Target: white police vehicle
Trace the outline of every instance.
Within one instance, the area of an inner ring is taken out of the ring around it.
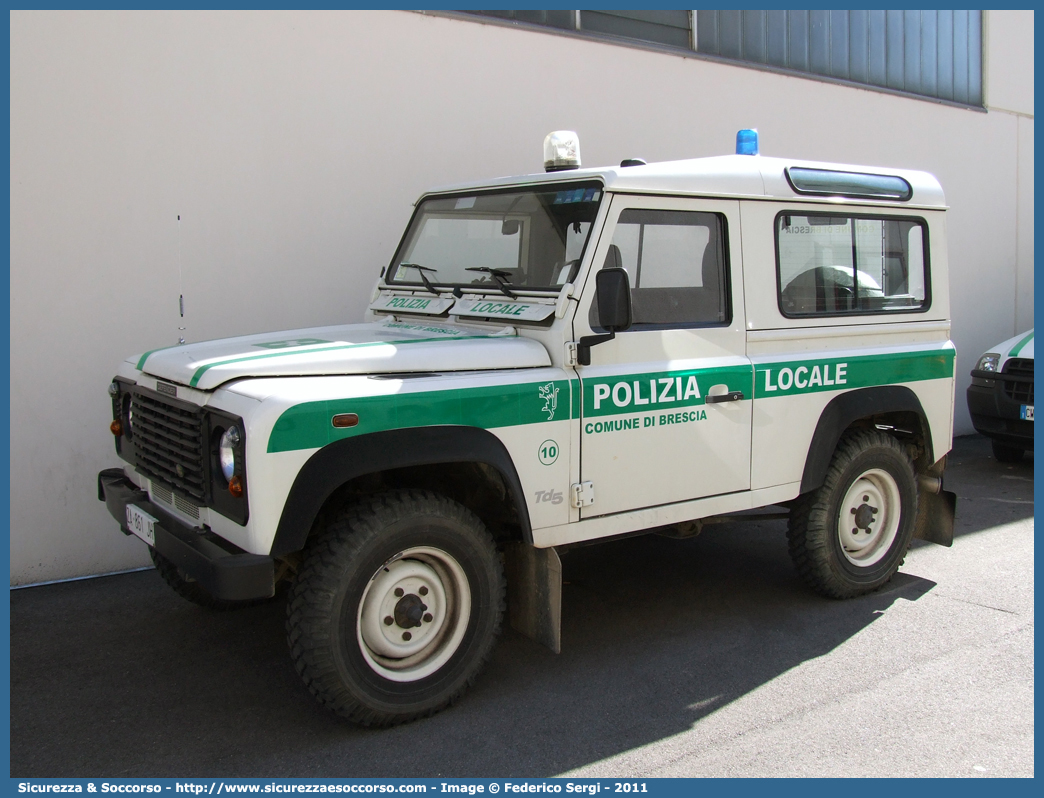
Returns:
[[[942,490],[942,474],[951,445],[954,373],[949,314],[944,196],[936,178],[922,172],[757,157],[756,131],[740,131],[736,155],[663,163],[626,160],[618,167],[580,169],[576,134],[559,131],[545,140],[545,173],[460,186],[424,194],[389,265],[378,277],[365,323],[248,336],[148,351],[125,362],[110,385],[116,450],[124,465],[99,474],[99,494],[123,529],[144,539],[163,578],[183,596],[206,606],[228,606],[272,596],[279,581],[289,581],[287,631],[294,663],[312,693],[331,710],[362,724],[386,725],[435,712],[460,696],[490,656],[507,605],[514,627],[559,651],[561,571],[557,548],[647,530],[688,537],[706,521],[775,505],[789,512],[789,547],[799,573],[814,591],[840,599],[876,589],[893,577],[913,537],[951,545],[955,496]]]
[[[1025,451],[1033,449],[1034,392],[1034,333],[1032,329],[1000,343],[982,356],[971,373],[972,383],[967,390],[967,401],[974,428],[982,434],[990,438],[995,457],[1001,462],[1019,462]]]

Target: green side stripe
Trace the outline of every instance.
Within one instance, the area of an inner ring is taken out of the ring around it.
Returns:
[[[267,445],[269,453],[321,447],[341,439],[385,430],[438,425],[465,425],[488,429],[569,419],[573,415],[569,380],[557,380],[550,382],[402,393],[393,395],[309,402],[288,408],[275,423]],[[358,426],[341,430],[332,426],[332,416],[348,412],[358,414]],[[546,407],[553,403],[551,418]]]
[[[755,395],[757,400],[812,392],[846,390],[865,387],[938,379],[953,378],[955,353],[952,348],[920,352],[907,352],[862,356],[824,358],[760,364],[756,364]]]
[[[440,425],[465,425],[489,429],[562,420],[675,409],[705,404],[706,391],[714,384],[725,383],[730,391],[743,390],[745,397],[761,399],[811,392],[839,390],[953,377],[955,353],[950,349],[843,357],[670,372],[648,372],[583,380],[582,414],[579,379],[472,388],[436,390],[302,403],[285,410],[275,424],[267,446],[270,453],[322,447],[337,440],[383,430]],[[360,422],[354,428],[340,429],[332,427],[332,417],[340,413],[357,413]],[[700,396],[689,392],[689,377],[695,378]],[[657,380],[657,403],[651,402],[652,380]],[[818,372],[818,384],[808,385],[813,374]],[[593,406],[597,389],[600,397],[598,410]],[[550,419],[547,407],[553,402],[555,411]]]
[[[278,357],[284,357],[374,346],[399,345],[439,341],[477,339],[491,338],[488,334],[448,338],[425,338],[345,344],[340,346],[330,346],[262,353],[224,359],[199,367],[193,375],[189,383],[191,387],[196,387],[199,381],[208,370],[215,367],[236,363]]]
[[[589,378],[584,380],[583,417],[588,418],[661,410],[668,410],[705,404],[706,391],[713,385],[725,384],[729,391],[742,391],[747,399],[751,398],[753,370],[750,364],[704,369],[640,373]],[[656,390],[655,402],[652,394]]]
[[[1009,353],[1009,357],[1016,357],[1022,350],[1034,337],[1034,332],[1032,331],[1018,342],[1014,348]]]

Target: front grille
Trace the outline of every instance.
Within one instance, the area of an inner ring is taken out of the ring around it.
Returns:
[[[1018,402],[1031,405],[1034,403],[1034,387],[1033,383],[1034,369],[1034,360],[1025,358],[1010,358],[1004,366],[1004,374],[1024,378],[1029,378],[1029,381],[1004,381],[1004,392],[1011,399]]]
[[[152,394],[133,392],[131,400],[130,439],[136,451],[138,470],[150,477],[159,481],[196,500],[201,504],[205,503],[205,482],[202,437],[202,418],[200,413],[166,401]]]
[[[154,500],[159,501],[169,506],[173,507],[192,518],[198,520],[200,516],[200,510],[199,506],[187,499],[173,492],[159,482],[151,481],[151,493]]]
[[[193,518],[198,520],[200,515],[199,508],[197,505],[184,498],[176,494],[174,496],[174,506],[183,513]]]

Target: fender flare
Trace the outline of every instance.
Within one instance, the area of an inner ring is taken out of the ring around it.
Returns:
[[[919,418],[928,461],[934,463],[930,425],[918,397],[910,388],[903,386],[878,386],[849,391],[833,398],[823,410],[810,443],[800,486],[800,493],[804,494],[823,485],[829,465],[842,434],[853,422],[878,414],[892,412],[913,412]]]
[[[488,464],[500,473],[517,506],[524,540],[532,544],[532,532],[523,490],[513,462],[503,443],[493,434],[483,429],[465,426],[435,426],[390,430],[347,438],[327,445],[313,454],[297,474],[284,506],[270,552],[271,556],[282,556],[302,549],[316,517],[333,492],[352,479],[379,471],[412,466],[473,462]]]

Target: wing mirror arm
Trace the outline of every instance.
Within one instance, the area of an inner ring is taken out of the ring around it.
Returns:
[[[596,299],[598,307],[599,325],[608,330],[607,333],[581,337],[577,343],[577,360],[579,365],[591,365],[591,347],[614,339],[617,331],[625,331],[632,326],[632,312],[631,293],[628,274],[622,267],[602,268],[596,275]]]
[[[586,366],[591,364],[591,347],[615,339],[615,331],[611,331],[607,333],[581,337],[577,344],[577,363]]]

